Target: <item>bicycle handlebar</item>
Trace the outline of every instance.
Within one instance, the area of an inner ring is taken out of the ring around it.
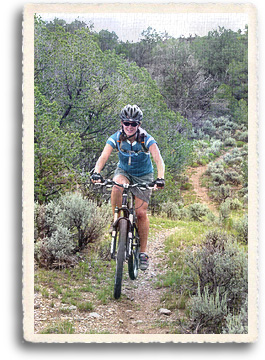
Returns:
[[[130,189],[135,187],[139,187],[141,190],[148,189],[154,189],[155,183],[153,182],[148,184],[146,183],[138,184],[140,183],[132,184],[126,184],[128,183],[122,184],[116,182],[116,181],[109,179],[107,179],[103,181],[105,182],[98,182],[94,183],[94,185],[98,185],[102,186],[111,187],[116,185],[117,186],[122,187],[125,189]]]

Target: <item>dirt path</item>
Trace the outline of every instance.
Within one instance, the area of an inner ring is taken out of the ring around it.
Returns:
[[[200,202],[208,206],[211,211],[217,216],[218,212],[214,203],[208,195],[208,188],[201,186],[200,181],[201,178],[207,169],[207,165],[203,166],[200,166],[196,168],[192,168],[188,169],[187,173],[189,176],[189,180],[193,187],[193,189]]]
[[[164,250],[164,241],[168,236],[176,231],[176,229],[158,231],[155,235],[151,236],[148,246],[148,252],[150,260],[150,264],[148,270],[144,272],[139,270],[139,275],[137,279],[133,281],[129,279],[128,273],[125,272],[122,287],[122,297],[118,300],[113,299],[105,305],[99,304],[94,308],[92,312],[81,312],[73,306],[70,312],[62,313],[62,303],[58,300],[54,302],[53,307],[51,307],[48,301],[42,296],[40,292],[36,292],[35,297],[35,332],[38,333],[49,326],[60,321],[68,321],[72,323],[75,330],[75,334],[98,333],[125,334],[163,334],[172,333],[172,323],[177,319],[177,315],[174,311],[169,314],[162,314],[159,310],[164,307],[161,298],[165,290],[155,286],[158,279],[158,275],[165,271],[158,266],[165,257]]]
[[[189,176],[189,180],[193,187],[193,189],[200,202],[208,206],[211,211],[216,215],[218,215],[218,211],[216,205],[213,201],[209,196],[208,193],[209,191],[207,187],[205,187],[201,186],[201,179],[202,175],[207,171],[208,165],[203,165],[205,166],[201,166],[194,168],[188,168],[186,171],[187,175]],[[231,152],[232,149],[223,154],[214,161],[214,163],[220,161],[227,153]]]

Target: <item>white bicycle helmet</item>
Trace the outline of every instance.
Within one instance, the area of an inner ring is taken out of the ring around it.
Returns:
[[[130,120],[132,121],[141,122],[143,117],[143,114],[140,108],[136,105],[131,105],[129,104],[125,106],[121,111],[120,117],[122,121]]]

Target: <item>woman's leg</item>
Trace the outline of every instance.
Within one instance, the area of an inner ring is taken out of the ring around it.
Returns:
[[[121,207],[122,203],[122,198],[123,188],[122,188],[118,186],[114,186],[112,189],[111,198],[111,202],[113,213],[114,215],[114,211],[116,206]],[[129,183],[129,180],[123,175],[117,175],[112,179],[118,183],[122,184]]]
[[[147,247],[147,243],[149,231],[149,221],[147,213],[148,205],[148,203],[139,198],[135,197],[135,207],[137,219],[138,229],[140,240],[140,252],[146,252]]]

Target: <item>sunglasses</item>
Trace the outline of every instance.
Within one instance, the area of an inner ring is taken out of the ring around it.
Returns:
[[[135,127],[139,125],[137,122],[125,122],[127,121],[123,122],[123,125],[126,126],[126,127],[132,125],[130,126]]]

